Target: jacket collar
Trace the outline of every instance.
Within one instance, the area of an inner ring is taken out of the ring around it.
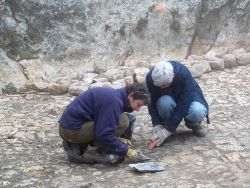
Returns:
[[[121,98],[123,102],[124,106],[123,107],[124,112],[131,112],[133,111],[130,105],[130,103],[128,99],[128,93],[125,87],[123,88],[121,88],[116,90]]]

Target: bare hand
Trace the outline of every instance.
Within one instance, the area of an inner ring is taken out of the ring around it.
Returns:
[[[165,3],[160,3],[156,4],[156,5],[154,9],[155,11],[159,12],[162,17],[166,12],[167,11],[167,7]]]

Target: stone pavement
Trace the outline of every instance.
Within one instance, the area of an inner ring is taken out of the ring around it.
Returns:
[[[203,89],[207,100],[210,105],[210,116],[211,124],[207,126],[207,136],[203,138],[194,137],[191,132],[181,124],[174,135],[162,146],[153,150],[147,150],[147,142],[151,135],[150,119],[145,107],[138,113],[134,137],[134,145],[164,167],[166,171],[154,173],[137,173],[132,170],[124,163],[114,167],[109,167],[101,165],[78,165],[67,162],[65,154],[61,146],[61,141],[58,135],[56,123],[65,106],[74,98],[66,95],[60,96],[53,96],[46,94],[25,94],[0,96],[0,187],[143,187],[176,187],[181,188],[246,187],[250,187],[250,133],[249,129],[250,113],[250,65],[218,72],[213,72],[204,75],[198,81]]]

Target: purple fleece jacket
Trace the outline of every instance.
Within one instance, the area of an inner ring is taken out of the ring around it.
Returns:
[[[117,128],[120,115],[124,112],[131,112],[131,108],[128,100],[126,88],[116,89],[100,87],[90,89],[80,95],[73,100],[65,109],[61,117],[58,122],[64,127],[70,129],[80,129],[84,122],[90,121],[94,121],[95,137],[98,142],[101,143],[104,148],[112,153],[116,154],[120,156],[125,156],[128,150],[128,146],[120,141],[114,134],[114,133]]]

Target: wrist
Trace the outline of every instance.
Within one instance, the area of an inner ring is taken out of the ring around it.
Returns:
[[[163,128],[167,130],[168,132],[172,134],[176,132],[174,131],[170,131],[170,130],[167,125],[163,125]]]
[[[163,127],[162,132],[163,130],[164,134],[168,136],[172,134],[172,133],[167,130],[167,129]]]

